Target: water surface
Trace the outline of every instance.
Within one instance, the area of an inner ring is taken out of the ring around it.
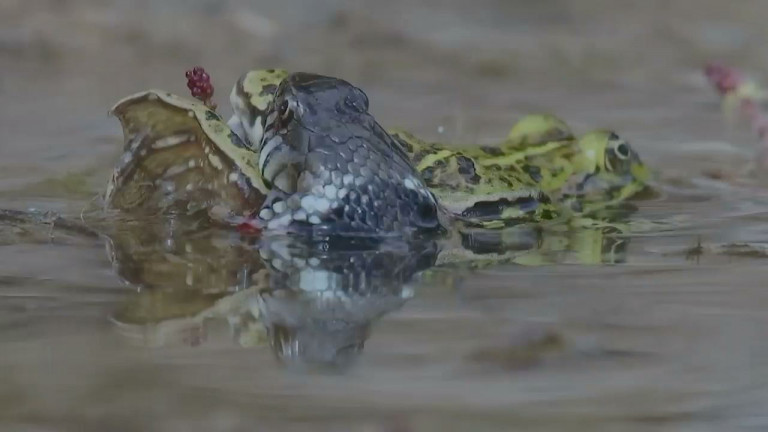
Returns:
[[[138,9],[130,1],[8,2],[0,6],[0,201],[5,208],[53,210],[74,218],[104,186],[122,143],[118,124],[106,110],[122,96],[153,86],[184,94],[183,70],[198,63],[211,71],[222,106],[236,77],[248,68],[281,66],[342,76],[366,89],[379,121],[440,140],[492,142],[505,134],[519,114],[544,110],[560,114],[579,134],[597,126],[618,129],[656,171],[658,198],[640,202],[634,220],[674,221],[673,227],[622,239],[614,265],[586,265],[583,253],[556,253],[546,266],[507,264],[470,272],[440,272],[431,279],[412,275],[416,261],[392,251],[383,265],[401,269],[392,280],[373,274],[374,302],[351,296],[354,307],[333,309],[355,325],[318,330],[300,319],[313,313],[287,302],[273,304],[274,323],[305,330],[300,339],[353,348],[363,338],[366,346],[342,373],[288,366],[276,356],[252,315],[255,296],[242,270],[263,262],[257,246],[240,244],[224,231],[194,236],[175,231],[171,246],[150,233],[146,243],[126,241],[118,266],[108,258],[122,246],[41,226],[28,231],[4,223],[0,231],[0,418],[3,430],[420,430],[764,430],[768,422],[765,262],[768,233],[768,189],[753,181],[731,181],[749,162],[756,144],[749,131],[725,125],[716,98],[701,77],[701,64],[719,58],[758,73],[767,70],[768,8],[763,2],[653,1],[620,8],[608,1],[478,2],[395,2],[385,8],[376,2],[281,2],[279,6],[239,1],[146,2]],[[301,284],[301,272],[288,269],[289,276],[274,283]],[[711,179],[713,169],[726,174],[726,179]],[[185,289],[190,273],[198,289]],[[316,358],[329,351],[316,343]],[[179,308],[168,318],[167,303]]]

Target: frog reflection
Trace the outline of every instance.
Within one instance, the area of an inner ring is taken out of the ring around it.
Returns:
[[[216,323],[228,322],[228,334],[244,347],[270,346],[279,360],[293,367],[346,368],[361,354],[375,321],[400,307],[412,297],[417,275],[444,271],[453,278],[457,267],[479,268],[502,263],[537,265],[575,261],[586,265],[624,261],[626,241],[610,234],[611,226],[587,227],[571,230],[522,230],[467,233],[448,246],[431,240],[406,242],[393,241],[377,245],[308,243],[288,237],[245,238],[234,232],[215,228],[205,219],[166,217],[121,226],[109,232],[108,252],[117,274],[137,291],[111,317],[119,332],[146,345],[164,345],[181,342],[188,345],[200,344],[217,331]]]
[[[116,230],[109,235],[108,250],[116,272],[127,283],[137,288],[135,295],[113,313],[112,320],[123,334],[148,345],[163,345],[178,342],[194,345],[204,342],[214,321],[228,320],[232,334],[241,346],[252,347],[268,343],[282,362],[295,367],[347,367],[361,353],[374,322],[382,316],[401,307],[413,294],[407,285],[414,274],[431,266],[437,257],[437,244],[431,241],[405,243],[393,242],[372,247],[351,244],[329,248],[327,243],[305,243],[284,236],[245,241],[237,234],[207,226],[204,222],[169,218],[160,223],[144,225],[139,233],[129,229]]]

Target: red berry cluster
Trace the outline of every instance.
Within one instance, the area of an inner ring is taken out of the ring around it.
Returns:
[[[214,89],[209,76],[202,67],[198,66],[186,71],[185,75],[187,79],[187,85],[193,97],[200,100],[211,108],[215,109],[216,105],[211,101],[214,93]]]

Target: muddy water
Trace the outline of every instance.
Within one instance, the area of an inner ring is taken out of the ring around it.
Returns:
[[[361,338],[367,343],[352,365],[335,373],[285,365],[266,341],[254,314],[255,297],[242,280],[258,278],[258,248],[238,249],[228,232],[194,236],[160,226],[175,244],[151,229],[105,248],[104,241],[42,226],[30,230],[4,223],[0,239],[0,419],[3,430],[545,430],[765,430],[768,426],[768,341],[768,296],[765,292],[768,190],[755,181],[731,181],[748,165],[756,144],[747,130],[728,127],[700,74],[700,64],[714,57],[760,73],[767,70],[768,6],[760,1],[651,1],[618,7],[610,1],[409,2],[244,2],[8,1],[0,4],[0,198],[4,208],[53,210],[74,217],[105,184],[122,140],[117,122],[105,113],[116,99],[151,86],[184,94],[183,69],[201,63],[212,73],[221,105],[238,74],[251,67],[282,66],[343,76],[367,90],[373,111],[384,125],[399,125],[431,138],[493,142],[521,113],[544,110],[561,114],[579,133],[600,125],[618,129],[657,172],[658,198],[639,203],[634,219],[672,222],[668,228],[622,239],[621,261],[614,265],[584,265],[584,254],[562,253],[543,266],[513,264],[422,279],[412,277],[414,260],[397,252],[361,260],[400,269],[390,278],[370,274],[374,295],[325,300],[351,325],[317,331],[302,318],[325,310],[275,297],[269,311],[288,342],[297,337],[320,358],[328,352],[318,340],[354,353]],[[278,283],[302,284],[292,259]],[[178,291],[175,286],[188,284],[190,262],[197,290]],[[715,170],[726,180],[704,175]],[[339,257],[326,256],[320,267]]]

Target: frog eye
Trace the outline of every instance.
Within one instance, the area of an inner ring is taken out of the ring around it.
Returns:
[[[630,156],[630,150],[629,145],[625,142],[621,141],[615,148],[615,152],[618,158],[624,160],[629,158]]]

